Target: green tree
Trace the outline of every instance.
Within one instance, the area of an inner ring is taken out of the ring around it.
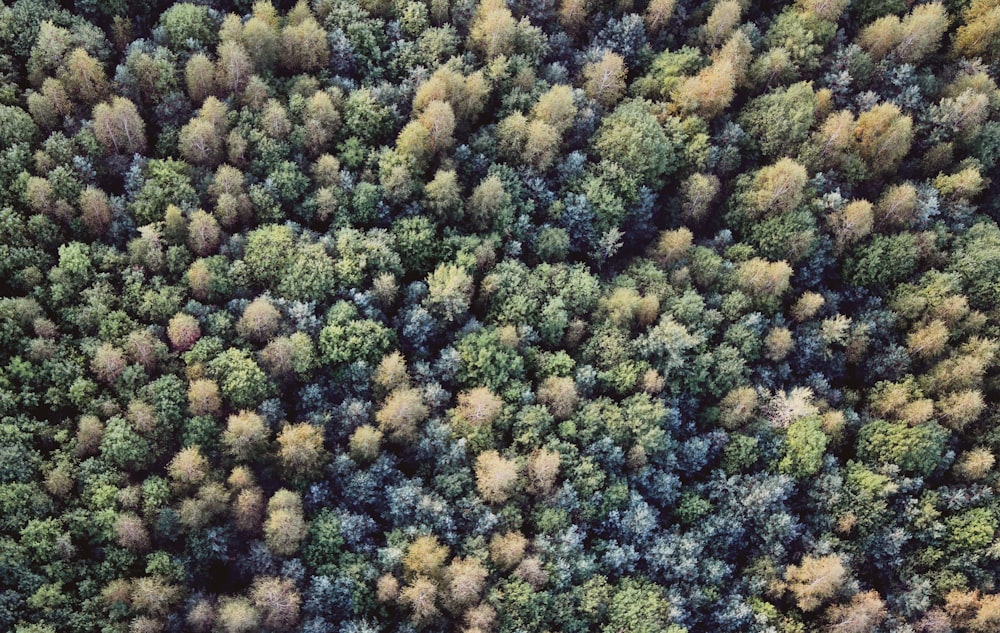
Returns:
[[[740,120],[745,129],[758,141],[763,155],[769,158],[794,155],[799,146],[806,140],[815,120],[817,105],[816,97],[810,82],[799,82],[787,88],[774,90],[752,100],[741,112]]]
[[[877,420],[862,426],[858,433],[857,450],[860,458],[878,464],[896,464],[903,472],[924,476],[929,475],[938,465],[943,457],[949,432],[934,421],[912,426],[905,423]]]
[[[684,629],[669,622],[670,614],[670,607],[660,587],[640,577],[638,578],[625,578],[613,591],[607,605],[606,622],[602,629],[602,633],[611,633],[624,630],[646,633],[660,632],[669,633],[682,633]]]
[[[273,392],[273,385],[268,381],[267,376],[248,353],[235,347],[226,350],[210,361],[208,365],[209,371],[219,385],[223,394],[234,408],[251,408],[256,406]]]
[[[822,420],[817,416],[810,416],[793,421],[787,429],[785,449],[785,454],[779,463],[779,470],[797,478],[803,478],[816,474],[822,466],[823,455],[827,445],[828,439],[822,428]]]
[[[198,195],[191,182],[189,171],[191,167],[182,161],[171,159],[155,159],[150,161],[143,172],[142,188],[131,204],[131,210],[136,221],[140,225],[163,221],[170,206],[192,209],[198,207]]]
[[[352,320],[352,316],[343,319],[339,316],[331,319],[329,324],[320,331],[319,348],[322,359],[325,363],[339,367],[348,364],[361,361],[374,368],[383,355],[392,347],[394,340],[391,330],[377,322],[368,319]]]
[[[249,232],[247,238],[244,259],[248,272],[253,280],[260,284],[268,286],[275,285],[282,279],[295,254],[295,239],[290,228],[283,225],[267,225]]]
[[[626,172],[637,175],[645,182],[655,186],[663,176],[675,172],[680,165],[680,158],[674,145],[650,110],[652,104],[642,100],[633,100],[620,105],[608,116],[603,119],[594,141],[594,148],[602,159],[620,165]]]
[[[310,524],[308,538],[303,548],[303,559],[311,568],[315,569],[320,573],[335,569],[340,557],[345,540],[342,535],[340,522],[332,511],[327,508],[318,513]]]

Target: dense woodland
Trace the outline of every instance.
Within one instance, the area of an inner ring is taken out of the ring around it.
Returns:
[[[0,27],[0,630],[18,633],[403,633],[1000,632],[1000,363],[1000,2],[996,0],[712,0],[356,0],[189,2],[106,0],[2,0]]]

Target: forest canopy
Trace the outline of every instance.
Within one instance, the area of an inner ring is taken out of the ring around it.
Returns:
[[[0,0],[0,630],[16,633],[398,633],[999,632],[1000,626],[1000,87],[999,0],[259,0]]]

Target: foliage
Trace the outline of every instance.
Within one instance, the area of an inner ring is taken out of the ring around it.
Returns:
[[[487,0],[207,0],[172,2],[11,0],[0,5],[0,631],[33,632],[236,633],[414,631],[617,633],[621,631],[930,632],[1000,630],[998,371],[1000,299],[1000,8],[995,0],[561,1]]]

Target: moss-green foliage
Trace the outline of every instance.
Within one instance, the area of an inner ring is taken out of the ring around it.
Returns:
[[[934,421],[916,426],[909,426],[904,423],[895,423],[882,420],[877,420],[866,425],[860,429],[858,437],[858,456],[875,464],[892,464],[897,466],[904,472],[926,476],[930,474],[940,463],[949,432]]]
[[[828,441],[821,427],[820,421],[816,416],[812,416],[793,421],[787,431],[785,449],[785,453],[778,466],[780,471],[798,478],[810,476],[818,472],[822,465],[822,460]]]

